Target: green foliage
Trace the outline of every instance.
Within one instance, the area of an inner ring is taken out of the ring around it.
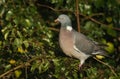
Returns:
[[[89,31],[90,35],[89,33],[88,36],[94,38],[98,38],[99,39],[103,37],[104,34],[105,36],[105,33],[101,27],[100,27],[96,24],[90,21],[87,21],[87,22],[84,27],[85,30]]]
[[[96,78],[103,79],[119,79],[120,75],[120,67],[118,63],[120,60],[119,56],[120,56],[118,48],[119,42],[118,38],[120,38],[118,29],[120,24],[119,19],[120,15],[120,9],[119,11],[120,4],[118,3],[114,0],[106,0],[108,1],[100,0],[80,0],[78,4],[79,8],[80,15],[80,22],[82,30],[84,31],[87,36],[93,40],[93,39],[109,46],[105,49],[112,55],[113,59],[106,58],[102,61],[104,61],[110,64],[115,72],[115,73],[111,72],[111,69],[108,68],[104,65],[97,62],[97,63],[91,59],[90,58],[91,61],[87,60],[85,64],[88,66],[83,67],[82,71],[80,73],[78,69],[79,60],[73,59],[66,56],[62,54],[58,45],[58,32],[52,30],[50,29],[55,27],[50,27],[48,26],[55,25],[53,22],[57,15],[53,15],[56,14],[66,13],[70,15],[73,22],[76,22],[76,17],[72,15],[76,12],[76,4],[75,0],[69,1],[71,0],[45,0],[41,1],[37,0],[1,0],[0,3],[0,65],[0,78],[6,79],[6,77],[9,79],[98,79]],[[73,26],[77,24],[73,23]]]

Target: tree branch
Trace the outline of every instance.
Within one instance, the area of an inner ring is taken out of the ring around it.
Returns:
[[[86,16],[86,18],[91,20],[92,21],[96,23],[104,26],[104,27],[108,27],[108,25],[96,20],[93,18],[91,17],[93,16]],[[120,28],[117,28],[113,27],[112,29],[119,31],[120,31]]]
[[[4,73],[0,75],[0,79],[6,75],[18,69],[23,68],[31,65],[30,64],[30,63],[35,60],[41,58],[39,56],[37,57],[35,57],[25,63],[21,64],[17,66],[12,69],[11,69]]]
[[[49,27],[48,29],[59,32],[59,29],[53,28],[54,27]]]
[[[76,14],[77,22],[78,32],[80,32],[80,25],[79,12],[79,0],[76,0]]]
[[[104,15],[101,13],[94,14],[91,16],[87,16],[83,14],[80,13],[78,14],[86,18],[91,20],[92,21],[98,24],[105,25],[103,26],[107,27],[109,26],[105,24],[98,21],[91,17],[101,15]],[[41,4],[36,4],[39,6],[47,8],[53,10],[51,11],[60,12],[69,12],[75,14],[76,14],[76,13],[70,10],[63,9],[59,10],[53,8],[49,6]],[[112,29],[119,31],[120,31],[120,28],[117,28],[113,27]]]
[[[39,3],[36,5],[43,7],[50,9],[53,11],[58,12],[68,12],[75,13],[73,11],[65,9],[58,10],[46,5],[40,4]]]
[[[107,66],[116,77],[117,75],[113,69],[110,65],[106,63],[101,61],[98,59],[94,57],[93,56],[94,59],[103,64]]]

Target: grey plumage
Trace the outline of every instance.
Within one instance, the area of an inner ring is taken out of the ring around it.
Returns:
[[[92,53],[95,49],[95,44],[82,34],[75,31],[74,32],[75,42],[75,46],[80,50],[85,53],[91,55]]]
[[[61,27],[60,31],[59,40],[60,46],[65,54],[71,57],[74,57],[80,60],[80,64],[79,67],[83,66],[82,65],[85,61],[85,60],[91,56],[98,54],[102,55],[106,55],[104,50],[101,49],[100,46],[99,46],[94,42],[89,39],[84,35],[83,34],[76,31],[72,28],[72,24],[70,19],[67,15],[63,14],[59,16],[55,21],[57,21],[61,23]]]

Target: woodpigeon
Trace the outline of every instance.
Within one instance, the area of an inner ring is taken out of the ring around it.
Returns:
[[[83,34],[76,31],[72,28],[72,24],[70,19],[67,15],[63,14],[59,15],[57,19],[54,21],[57,22],[61,23],[61,25],[59,37],[59,43],[61,48],[65,54],[71,57],[72,57],[76,58],[80,60],[79,68],[81,68],[81,67],[87,58],[88,58],[92,56],[97,54],[102,55],[106,55],[104,50],[102,50],[100,46],[94,42],[89,39],[84,35]]]

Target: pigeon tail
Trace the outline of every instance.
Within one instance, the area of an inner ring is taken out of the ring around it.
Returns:
[[[98,50],[92,53],[94,55],[100,55],[104,56],[109,57],[107,53],[106,54],[107,51],[102,49],[100,50]]]

